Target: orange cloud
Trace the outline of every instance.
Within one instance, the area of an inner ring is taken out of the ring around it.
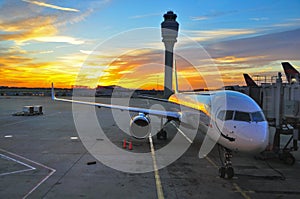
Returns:
[[[39,6],[46,7],[50,8],[64,11],[79,12],[79,10],[72,8],[63,7],[51,4],[48,4],[43,2],[31,0],[22,0],[22,1],[37,5]]]
[[[27,19],[22,19],[17,21],[4,23],[0,23],[0,29],[5,32],[10,32],[7,34],[1,34],[0,36],[0,40],[13,40],[18,43],[21,43],[26,41],[33,40],[40,37],[46,36],[52,36],[56,34],[58,32],[54,25],[56,18],[52,16],[38,16],[40,17],[35,17]]]
[[[10,40],[14,41],[19,44],[28,41],[33,40],[43,42],[62,42],[76,45],[85,43],[82,40],[67,36],[62,36],[58,35],[58,30],[55,25],[56,21],[56,16],[38,16],[26,19],[22,19],[12,22],[0,23],[0,30],[4,32],[9,32],[6,34],[0,34],[0,40]]]
[[[40,62],[36,63],[28,62],[26,63],[12,66],[0,67],[0,71],[1,79],[0,85],[10,86],[29,87],[49,87],[51,82],[55,82],[57,87],[71,87],[72,83],[75,81],[76,73],[71,72],[65,70],[66,65],[54,68],[53,66],[62,64],[58,62]]]
[[[162,89],[164,80],[164,51],[158,51],[142,50],[130,51],[118,57],[111,53],[111,55],[103,55],[98,53],[90,54],[82,53],[72,54],[56,57],[55,61],[47,62],[38,61],[37,59],[29,57],[26,51],[15,48],[5,53],[0,53],[0,63],[1,67],[0,72],[1,80],[0,85],[15,86],[40,87],[49,87],[51,82],[55,82],[56,87],[69,87],[76,85],[88,86],[93,88],[99,85],[117,85],[129,88],[154,89]],[[243,71],[248,67],[246,64],[236,64],[239,62],[244,62],[250,59],[255,59],[252,57],[226,57],[216,58],[216,62],[217,68],[203,62],[202,66],[193,66],[185,60],[176,56],[176,61],[178,72],[179,90],[190,90],[194,89],[207,88],[207,80],[213,82],[208,85],[217,88],[223,87],[216,82],[223,81],[225,85],[240,84],[244,83],[242,75]],[[218,67],[221,77],[216,70]],[[82,64],[85,67],[81,68]]]
[[[40,61],[36,58],[29,57],[30,53],[23,50],[18,50],[18,48],[7,49],[7,52],[0,51],[0,74],[1,78],[0,85],[10,86],[31,87],[49,87],[51,82],[55,82],[57,87],[71,87],[74,83],[78,72],[82,63],[85,58],[81,55],[70,55],[70,57],[57,57],[55,61]]]
[[[227,64],[234,63],[242,63],[249,62],[254,60],[258,60],[262,58],[264,58],[267,56],[247,56],[243,57],[229,56],[224,56],[226,57],[222,57],[214,58],[214,59],[216,63],[229,63]]]
[[[147,50],[141,50],[131,51],[116,58],[110,63],[105,61],[112,60],[106,56],[91,54],[88,61],[88,67],[79,75],[81,80],[78,84],[92,87],[96,84],[94,81],[93,86],[89,85],[92,82],[87,77],[94,77],[98,70],[99,79],[97,81],[97,84],[104,85],[118,85],[130,88],[157,89],[157,88],[161,89],[163,87],[164,77],[164,51],[151,51]],[[194,67],[190,67],[190,64],[183,60],[178,60],[178,64],[180,65],[179,79],[180,89],[186,90],[191,88],[195,89],[207,87],[206,86],[205,82]],[[98,64],[98,67],[92,67],[96,65],[95,60]],[[104,62],[100,61],[103,56]]]

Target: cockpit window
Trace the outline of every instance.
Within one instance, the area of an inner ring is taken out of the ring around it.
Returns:
[[[225,111],[220,111],[217,117],[218,119],[223,120],[224,120]]]
[[[217,117],[219,117],[217,118],[223,121],[226,120],[232,120],[234,111],[228,111],[222,110],[224,111],[220,111]]]
[[[246,112],[244,112],[236,111],[235,113],[234,120],[239,121],[244,121],[249,122],[251,121],[250,114]]]
[[[240,121],[251,122],[261,122],[266,120],[262,112],[260,111],[255,112],[251,113],[248,112],[236,111],[223,110],[219,112],[217,118],[223,121],[230,120]]]
[[[226,120],[232,120],[234,111],[226,111],[225,121]]]
[[[264,115],[263,115],[261,111],[257,111],[259,112],[255,112],[251,113],[252,121],[256,122],[260,122],[265,121]]]

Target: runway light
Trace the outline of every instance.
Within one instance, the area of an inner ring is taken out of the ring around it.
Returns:
[[[10,135],[5,135],[4,138],[12,138],[14,136]]]

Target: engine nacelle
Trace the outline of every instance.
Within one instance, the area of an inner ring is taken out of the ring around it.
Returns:
[[[148,137],[150,133],[151,129],[150,123],[150,119],[143,113],[139,113],[139,115],[135,116],[131,119],[130,126],[130,132],[133,137],[137,139],[143,139]]]

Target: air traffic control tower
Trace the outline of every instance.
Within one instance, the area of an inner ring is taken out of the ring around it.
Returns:
[[[165,65],[164,86],[164,98],[167,98],[173,93],[172,88],[173,65],[173,53],[174,45],[177,40],[178,32],[179,25],[177,21],[176,22],[177,15],[172,12],[173,11],[169,11],[163,16],[164,20],[161,24],[162,42],[164,42],[165,48]]]

